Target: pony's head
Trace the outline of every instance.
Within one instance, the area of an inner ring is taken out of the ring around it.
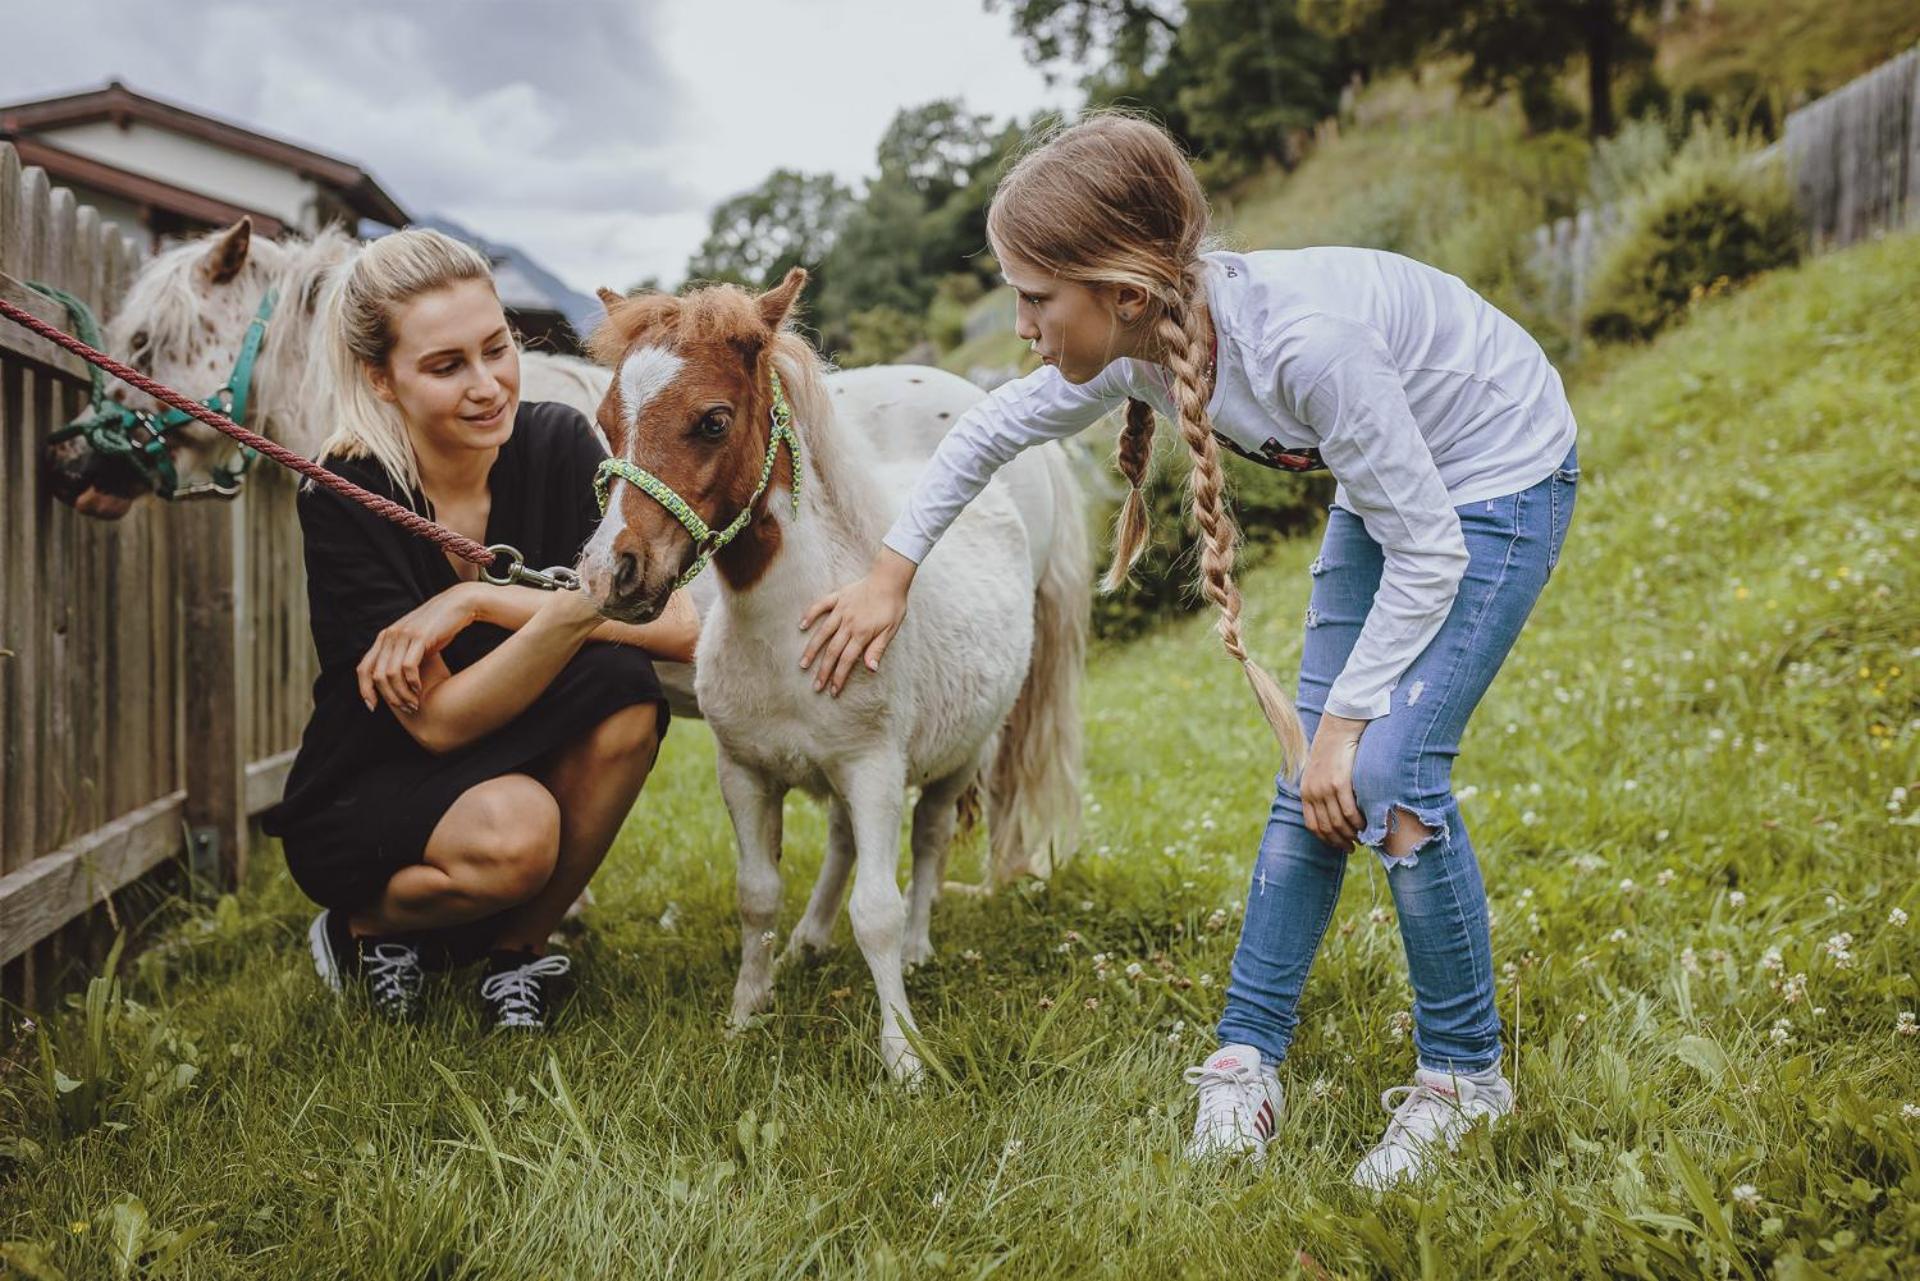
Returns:
[[[682,297],[648,293],[627,299],[603,288],[607,318],[588,341],[593,355],[616,372],[596,416],[614,457],[658,482],[648,488],[624,478],[610,480],[602,522],[582,556],[582,585],[610,618],[639,622],[658,616],[675,584],[702,553],[684,516],[689,513],[712,530],[723,530],[745,514],[748,523],[717,563],[737,588],[751,584],[778,548],[779,524],[761,519],[772,494],[791,473],[790,446],[779,446],[769,484],[765,466],[774,442],[772,383],[776,368],[792,403],[802,406],[817,397],[817,369],[805,342],[783,329],[807,276],[796,266],[777,287],[757,296],[731,284],[704,288]]]
[[[174,247],[150,260],[140,271],[103,335],[106,350],[141,372],[195,400],[204,400],[230,382],[248,331],[269,288],[285,278],[294,255],[321,246],[328,261],[342,257],[354,243],[342,233],[329,231],[296,251],[253,235],[251,220],[244,217],[229,228]],[[115,520],[151,489],[150,479],[122,456],[98,454],[83,436],[48,445],[45,458],[51,493],[83,514]],[[294,335],[310,325],[325,261],[317,261],[316,270],[279,301],[262,342],[259,368],[296,356]],[[164,439],[174,470],[184,481],[204,474],[233,449],[224,436],[195,420],[169,429]],[[108,397],[137,411],[159,413],[166,407],[120,382],[109,380]],[[254,396],[249,427],[261,430],[260,398]]]

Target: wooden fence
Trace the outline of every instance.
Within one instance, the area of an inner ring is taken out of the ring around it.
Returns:
[[[1788,115],[1781,141],[1762,153],[1762,159],[1784,162],[1811,245],[1817,253],[1840,248],[1920,220],[1920,49],[1916,47]],[[1618,206],[1605,206],[1537,228],[1531,263],[1547,309],[1578,342],[1590,277],[1610,235],[1624,220]]]
[[[245,871],[251,817],[277,799],[304,719],[314,665],[306,623],[305,587],[290,477],[264,465],[251,474],[242,500],[172,506],[146,499],[121,521],[106,524],[77,515],[47,496],[40,469],[43,439],[85,405],[89,379],[83,362],[0,320],[0,999],[34,1009],[62,986],[69,970],[96,965],[108,935],[97,920],[110,897],[162,864],[174,862],[207,885],[233,885]],[[65,311],[17,283],[36,279],[67,289],[109,317],[142,259],[128,240],[0,142],[0,296],[66,329]]]

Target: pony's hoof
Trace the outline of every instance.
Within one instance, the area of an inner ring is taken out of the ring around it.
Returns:
[[[790,937],[779,958],[779,962],[782,967],[798,965],[806,967],[816,966],[826,960],[832,949],[831,940],[825,937],[812,937],[795,932]]]
[[[904,969],[910,972],[934,960],[935,952],[930,940],[909,940],[903,945],[902,960]]]

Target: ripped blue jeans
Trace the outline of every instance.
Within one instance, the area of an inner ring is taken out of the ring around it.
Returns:
[[[1359,840],[1379,852],[1395,905],[1414,995],[1414,1042],[1419,1066],[1441,1071],[1477,1073],[1500,1062],[1501,1045],[1486,896],[1476,856],[1451,789],[1451,769],[1466,724],[1515,641],[1559,558],[1573,511],[1578,475],[1577,446],[1550,477],[1518,493],[1457,507],[1470,561],[1445,623],[1397,683],[1388,714],[1369,723],[1360,741],[1351,784],[1367,824]],[[1297,1021],[1297,1008],[1309,969],[1337,904],[1347,865],[1346,853],[1319,840],[1306,826],[1297,785],[1282,776],[1259,850],[1222,1018],[1217,1027],[1219,1042],[1251,1044],[1270,1062],[1284,1061]],[[1296,705],[1309,739],[1317,728],[1327,693],[1356,641],[1382,576],[1383,554],[1354,513],[1334,506],[1316,562]],[[1431,834],[1402,858],[1385,853],[1388,830],[1411,813]]]

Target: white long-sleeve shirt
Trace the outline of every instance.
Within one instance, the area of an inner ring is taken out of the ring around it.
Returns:
[[[1334,715],[1367,721],[1388,714],[1396,681],[1436,634],[1451,607],[1468,559],[1455,507],[1529,488],[1555,471],[1574,442],[1577,429],[1558,374],[1530,334],[1455,277],[1398,254],[1360,248],[1322,247],[1297,250],[1207,254],[1206,291],[1219,349],[1209,415],[1216,431],[1250,454],[1315,447],[1337,483],[1335,503],[1357,515],[1383,552],[1383,576],[1358,638],[1324,705]],[[1004,384],[961,416],[933,456],[884,543],[917,564],[997,470],[1022,449],[1083,430],[1132,396],[1177,422],[1168,371],[1148,362],[1122,358],[1084,385],[1070,384],[1051,366]]]

